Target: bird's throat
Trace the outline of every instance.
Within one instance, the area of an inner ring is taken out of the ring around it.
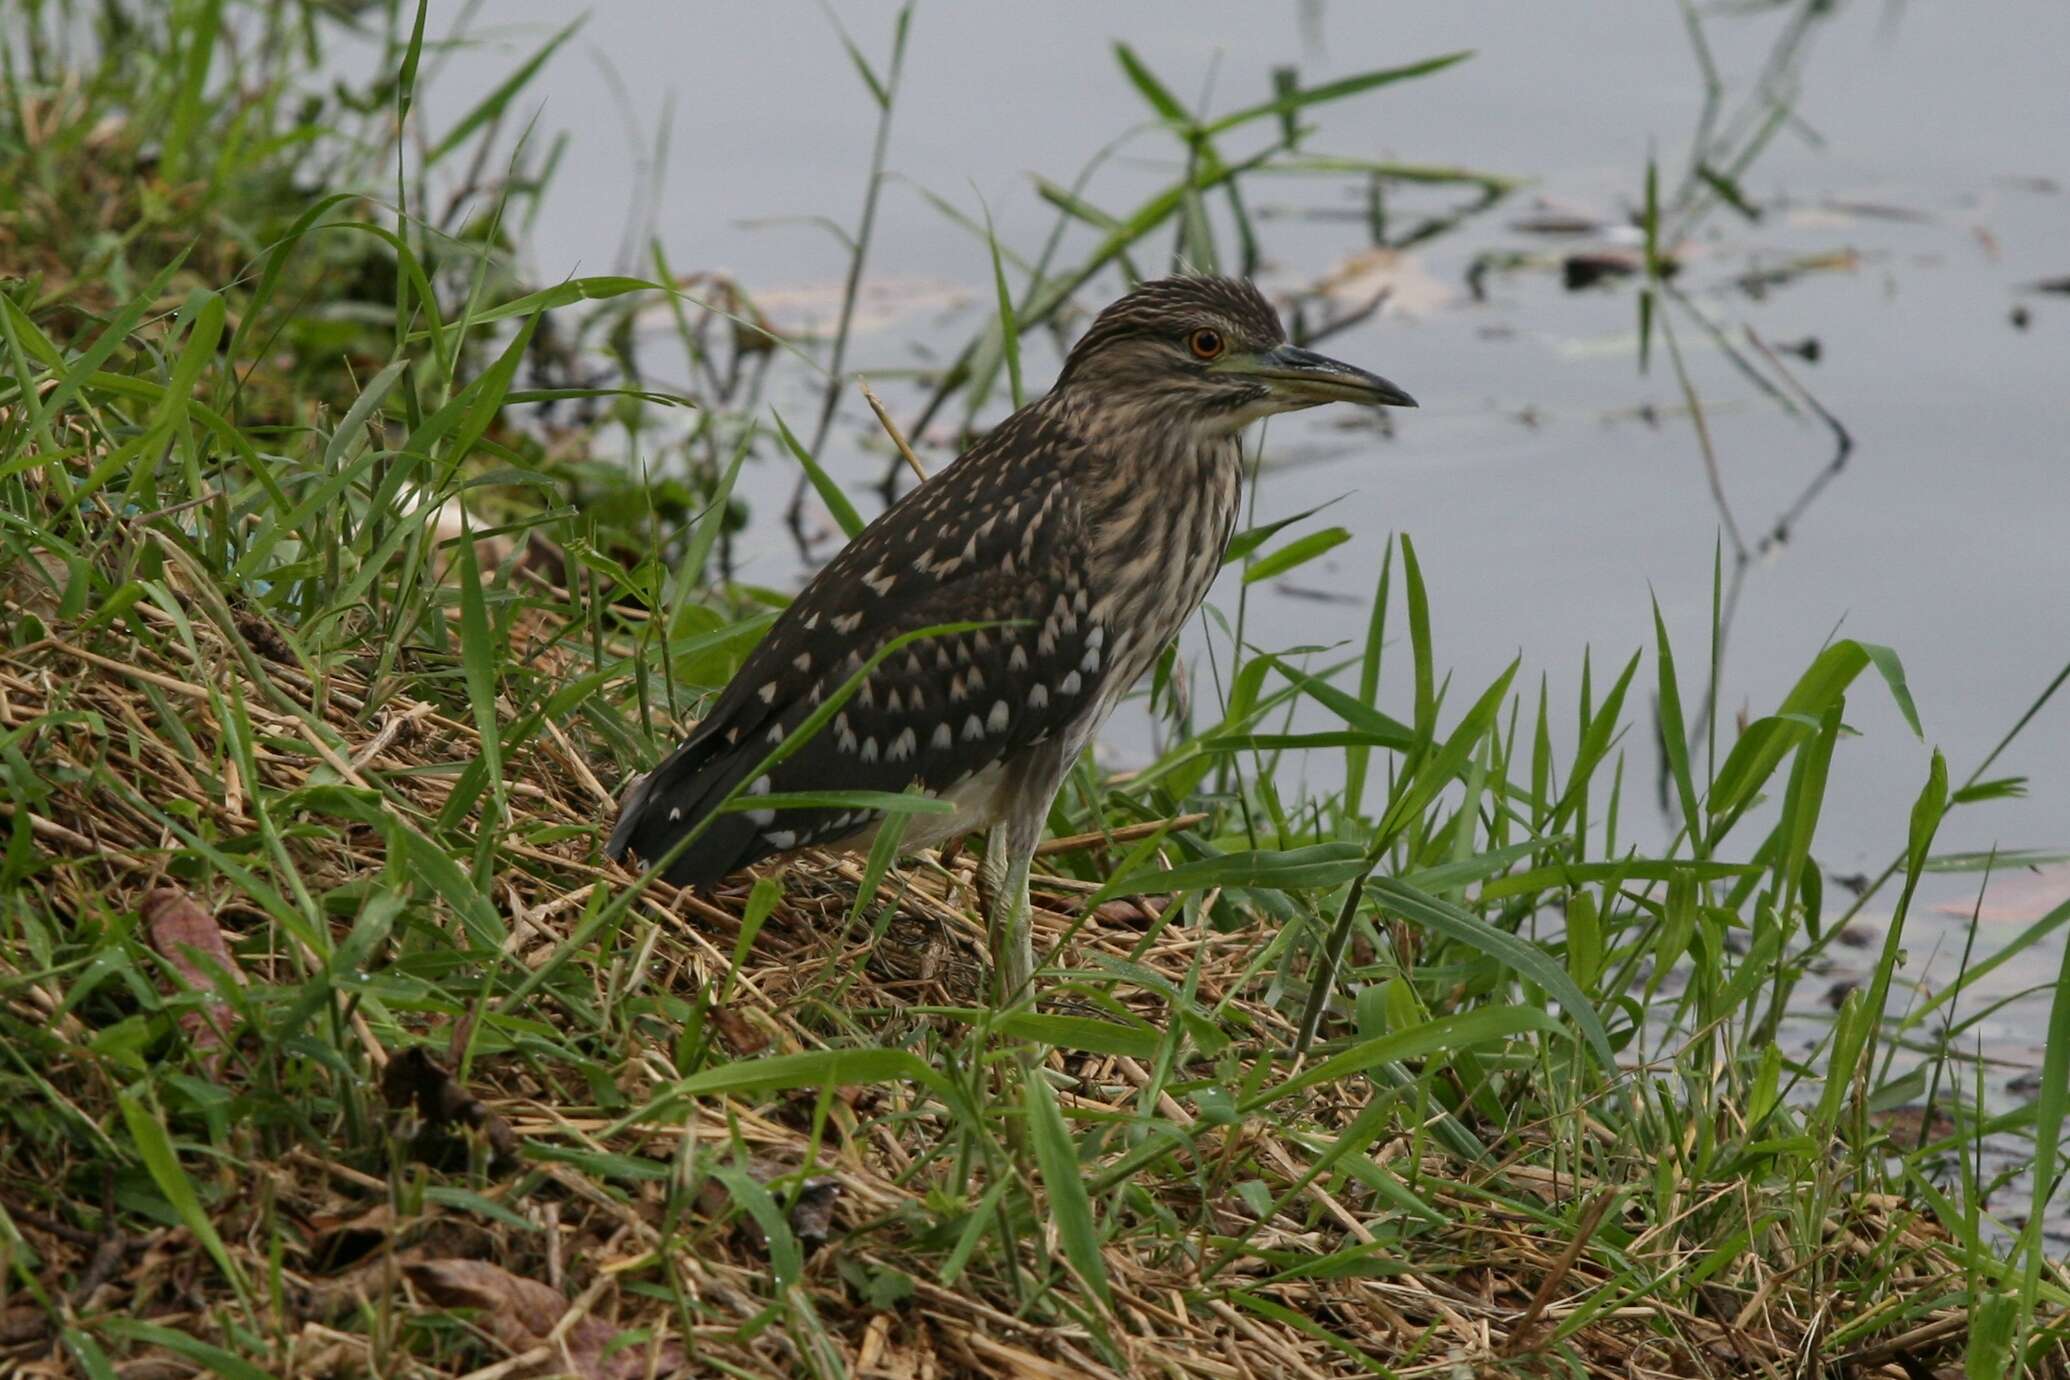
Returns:
[[[1236,518],[1242,485],[1239,438],[1233,435],[1205,437],[1172,427],[1162,439],[1113,456],[1105,474],[1089,488],[1087,517],[1099,578],[1094,613],[1109,626],[1132,630],[1131,644],[1117,667],[1116,683],[1124,688],[1150,666],[1204,599],[1219,570]]]

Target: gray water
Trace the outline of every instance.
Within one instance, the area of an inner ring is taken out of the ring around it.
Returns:
[[[1584,648],[1593,648],[1599,690],[1634,649],[1650,653],[1635,685],[1624,835],[1660,837],[1645,719],[1656,596],[1695,702],[1707,647],[1718,512],[1665,355],[1639,374],[1632,286],[1569,292],[1550,268],[1489,276],[1485,302],[1465,291],[1467,267],[1486,251],[1564,252],[1575,246],[1518,228],[1546,205],[1626,221],[1652,152],[1669,180],[1682,167],[1702,93],[1678,6],[1664,0],[1576,6],[1452,3],[1258,5],[1217,0],[1180,6],[922,4],[916,14],[867,281],[873,312],[849,354],[852,370],[893,372],[958,345],[991,309],[988,249],[916,192],[919,183],[975,215],[988,206],[1004,243],[1033,256],[1054,219],[1028,174],[1068,183],[1089,156],[1147,114],[1109,52],[1126,40],[1174,90],[1223,111],[1267,97],[1272,67],[1297,63],[1305,85],[1465,47],[1478,53],[1461,67],[1316,111],[1311,151],[1478,167],[1531,184],[1398,266],[1390,308],[1327,347],[1404,385],[1424,403],[1385,435],[1326,415],[1267,434],[1261,518],[1342,497],[1327,519],[1357,534],[1325,563],[1252,592],[1249,631],[1268,646],[1359,641],[1384,535],[1411,533],[1429,582],[1439,665],[1471,696],[1519,652],[1571,717]],[[1927,735],[1915,740],[1871,674],[1852,693],[1819,839],[1831,872],[1876,872],[1903,845],[1907,813],[1937,745],[1961,780],[2070,657],[2070,297],[2021,290],[2070,269],[2070,13],[2053,0],[1970,6],[1853,3],[1815,34],[1793,128],[1745,176],[1760,224],[1723,212],[1709,220],[1681,281],[1736,340],[1743,321],[1772,343],[1818,340],[1820,359],[1786,363],[1855,437],[1850,463],[1747,575],[1727,653],[1723,714],[1767,713],[1834,634],[1893,645],[1903,656]],[[875,111],[824,11],[803,0],[667,5],[616,0],[599,5],[532,94],[539,130],[572,137],[527,252],[538,280],[647,267],[615,258],[643,186],[660,185],[651,223],[677,271],[728,270],[786,325],[831,315],[846,251],[806,216],[852,224],[862,200]],[[1685,320],[1677,332],[1704,404],[1732,512],[1752,543],[1832,456],[1829,432],[1767,399]],[[1942,831],[1938,850],[2070,846],[2070,696],[2051,703],[1992,771],[2030,779],[2027,799],[1961,809]],[[1314,176],[1250,182],[1272,289],[1311,283],[1369,245],[1358,180]],[[568,14],[549,0],[495,0],[473,26],[486,45],[448,58],[424,101],[434,126],[469,106]],[[747,578],[795,584],[798,556],[775,516],[792,474],[772,463],[746,481],[761,517],[738,551]],[[1182,157],[1168,133],[1148,130],[1102,168],[1087,193],[1122,212],[1174,177]],[[2012,874],[1987,902],[1980,954],[2070,893],[2070,871]],[[1707,29],[1727,83],[1746,82],[1781,24],[1777,14],[1718,15]],[[821,459],[858,493],[882,468],[859,444],[875,426],[855,397]],[[1937,910],[1914,921],[1908,975],[1929,983],[1952,970],[1961,926]],[[2047,997],[2016,1004],[1982,1032],[1995,1054],[2025,1064],[2037,1045]],[[1744,270],[1844,249],[1855,267],[1809,273],[1756,299],[1727,283]],[[857,42],[882,67],[895,7],[880,0],[838,6]],[[2007,990],[2052,977],[2060,939],[2002,973]],[[1935,876],[1924,900],[1966,913],[1977,879]],[[1410,190],[1392,207],[1398,226],[1467,194]],[[903,418],[923,395],[893,380],[879,389]],[[671,135],[662,167],[642,163],[667,108]],[[1123,756],[1148,747],[1139,721],[1112,731]],[[1123,286],[1111,270],[1081,295],[1096,307]],[[789,414],[810,418],[811,379],[800,378]],[[1039,389],[1055,359],[1037,347],[1027,366]]]

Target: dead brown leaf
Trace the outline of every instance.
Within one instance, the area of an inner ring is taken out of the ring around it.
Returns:
[[[214,916],[182,889],[164,886],[147,894],[139,910],[152,946],[178,974],[185,986],[204,993],[218,994],[223,980],[241,986],[247,981]],[[219,1012],[191,1007],[180,1014],[179,1024],[192,1044],[199,1050],[215,1050],[224,1043],[225,1017]],[[218,1052],[210,1063],[211,1074],[219,1072],[225,1053]],[[223,999],[217,994],[208,1005],[219,1007]]]
[[[1454,295],[1453,288],[1429,273],[1417,256],[1397,249],[1378,247],[1360,250],[1346,257],[1308,287],[1308,293],[1322,299],[1338,312],[1353,312],[1384,296],[1388,310],[1416,316],[1429,314],[1447,305]]]
[[[14,1346],[41,1340],[49,1332],[49,1315],[43,1307],[24,1304],[0,1308],[0,1346]]]
[[[709,1018],[720,1036],[737,1055],[744,1057],[758,1053],[770,1044],[770,1036],[733,1007],[719,1004],[711,1009]]]
[[[414,1103],[419,1116],[432,1127],[465,1126],[485,1134],[498,1158],[511,1159],[517,1155],[517,1139],[507,1122],[474,1096],[423,1046],[413,1046],[391,1060],[381,1074],[383,1093],[392,1108]]]
[[[558,1291],[484,1261],[461,1259],[432,1259],[405,1264],[404,1274],[428,1299],[442,1307],[474,1309],[476,1325],[516,1356],[545,1351],[536,1363],[511,1372],[518,1376],[572,1373],[586,1380],[632,1380],[649,1374],[647,1347],[628,1345],[606,1354],[620,1329],[608,1320],[584,1314],[560,1330],[571,1303]],[[664,1376],[683,1372],[687,1358],[679,1344],[663,1343],[652,1373]]]
[[[388,1203],[380,1203],[349,1217],[330,1214],[316,1214],[308,1220],[314,1234],[310,1244],[311,1258],[325,1272],[335,1271],[355,1263],[372,1253],[394,1234],[396,1214]]]
[[[791,1210],[790,1223],[793,1232],[799,1241],[810,1247],[822,1246],[831,1236],[834,1209],[843,1191],[838,1181],[832,1178],[818,1177],[806,1181],[799,1191]]]
[[[1894,1144],[1904,1150],[1914,1150],[1922,1145],[1941,1141],[1953,1135],[1957,1128],[1953,1117],[1940,1107],[1933,1108],[1930,1122],[1927,1107],[1919,1104],[1908,1104],[1873,1112],[1868,1116],[1871,1123],[1882,1129]]]

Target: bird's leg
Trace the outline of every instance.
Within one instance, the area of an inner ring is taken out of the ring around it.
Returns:
[[[992,998],[995,1009],[1007,1008],[1029,988],[1033,962],[1028,876],[1033,846],[1017,847],[1019,831],[1006,821],[991,829],[978,875],[980,895],[985,910],[992,963]],[[1007,1103],[1017,1095],[1015,1081],[1035,1076],[1035,1050],[1027,1041],[1007,1041],[1013,1057],[991,1068],[995,1095]],[[1023,1118],[1006,1117],[1003,1132],[1010,1152],[1019,1159],[1026,1148]]]
[[[1024,831],[1002,822],[990,832],[980,873],[980,887],[986,907],[988,936],[993,966],[993,995],[995,1005],[1004,1007],[1027,994],[1033,976],[1032,917],[1028,886],[1033,851],[1019,837]]]
[[[988,838],[981,876],[989,892],[986,898],[987,924],[993,967],[993,994],[995,1006],[1003,1007],[1032,998],[1035,964],[1029,884],[1031,864],[1057,790],[1076,753],[1076,745],[1053,737],[1014,766],[1001,792],[1008,801]]]

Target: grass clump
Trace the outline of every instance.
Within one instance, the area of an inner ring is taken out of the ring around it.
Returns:
[[[2030,1115],[1990,1124],[1949,1051],[1962,1027],[1891,1000],[1908,904],[1945,814],[2014,788],[1932,762],[1891,876],[1903,887],[1880,964],[1806,1061],[1775,1039],[1831,935],[1816,839],[1849,695],[1886,694],[1917,724],[1895,654],[1851,640],[1821,649],[1777,711],[1742,728],[1692,721],[1665,629],[1565,710],[1512,669],[1470,695],[1445,679],[1413,543],[1389,547],[1367,640],[1341,664],[1261,647],[1227,623],[1220,698],[1144,769],[1116,778],[1083,763],[1060,802],[1036,881],[1040,1003],[987,1009],[970,857],[813,858],[696,895],[633,876],[600,858],[616,786],[665,744],[767,624],[767,597],[723,578],[731,481],[763,435],[741,377],[709,352],[770,353],[746,299],[663,286],[702,386],[692,398],[567,377],[565,341],[611,339],[634,279],[528,286],[501,244],[513,184],[473,190],[475,232],[449,235],[351,153],[353,120],[407,114],[425,38],[406,12],[390,38],[399,79],[313,109],[287,98],[303,41],[279,46],[270,104],[221,75],[219,6],[107,31],[85,69],[47,52],[9,74],[0,185],[66,192],[85,134],[115,118],[169,132],[135,144],[123,194],[165,220],[98,260],[84,219],[10,220],[42,266],[0,295],[0,529],[6,633],[0,652],[0,1363],[89,1374],[828,1374],[2061,1374],[2065,1277],[2040,1236],[2063,1113],[2062,1038]],[[1202,190],[1237,187],[1215,143],[1232,124],[1191,117],[1131,53],[1124,70],[1195,154],[1186,181],[1078,267],[1030,267],[1018,301],[997,258],[1001,322],[937,383],[937,397],[1021,369],[1011,343],[1160,228],[1196,259],[1210,242]],[[1681,829],[1651,857],[1621,841],[1624,727],[1633,690],[1655,697]],[[682,487],[661,503],[609,465],[613,435],[694,402]],[[1999,1229],[1970,1158],[1983,1136],[2025,1129],[2042,1164],[2025,1230]],[[1327,799],[1281,799],[1276,769],[1291,751],[1344,753],[1348,787]],[[1331,543],[1258,531],[1234,558],[1282,571]],[[515,87],[426,144],[443,158],[489,138]],[[1284,121],[1278,155],[1298,156],[1294,93],[1248,117]],[[1886,1130],[1887,1107],[1924,1100],[1918,1131]],[[322,29],[318,14],[281,5],[257,16]],[[723,346],[697,323],[746,322]]]

